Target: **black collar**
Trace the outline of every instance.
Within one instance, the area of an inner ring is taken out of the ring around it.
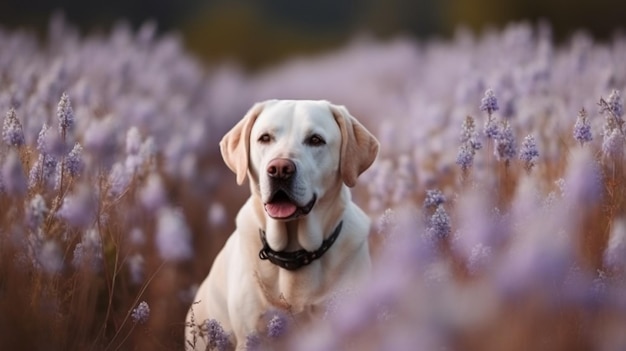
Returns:
[[[289,270],[296,270],[311,263],[313,261],[321,257],[333,244],[341,232],[342,224],[342,220],[337,226],[331,236],[324,240],[320,248],[312,252],[302,249],[290,252],[281,252],[272,250],[267,242],[265,231],[259,229],[261,240],[263,247],[259,253],[260,260],[265,260],[269,259],[270,262],[282,268]]]

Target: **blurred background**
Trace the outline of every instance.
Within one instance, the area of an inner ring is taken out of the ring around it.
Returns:
[[[547,21],[551,24],[556,40],[563,40],[577,30],[584,29],[600,40],[609,38],[624,26],[625,1],[605,0],[571,2],[560,0],[360,0],[328,0],[306,1],[280,0],[124,0],[94,1],[72,0],[1,0],[0,5],[0,25],[5,28],[31,28],[40,33],[44,32],[52,13],[62,10],[69,22],[81,28],[86,33],[105,31],[121,19],[126,19],[134,29],[146,21],[155,21],[160,31],[174,31],[180,33],[189,50],[208,63],[233,59],[252,71],[296,55],[304,55],[331,50],[340,46],[356,35],[369,35],[381,38],[407,36],[419,38],[448,37],[461,25],[480,33],[491,26],[499,27],[516,20]]]

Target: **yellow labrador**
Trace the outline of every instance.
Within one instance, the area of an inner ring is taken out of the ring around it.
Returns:
[[[378,152],[379,142],[343,107],[324,101],[290,100],[272,100],[255,104],[238,124],[223,137],[220,146],[225,163],[236,175],[237,183],[241,185],[248,176],[252,194],[236,216],[236,229],[216,258],[209,275],[200,286],[187,318],[186,340],[194,340],[197,351],[206,348],[206,331],[191,324],[191,316],[197,325],[208,319],[216,319],[231,336],[231,342],[238,350],[243,349],[247,335],[263,331],[262,315],[270,309],[285,309],[299,321],[306,321],[322,309],[326,301],[337,291],[354,287],[368,276],[371,266],[368,242],[370,219],[351,200],[350,187],[354,186],[358,176],[372,164]]]

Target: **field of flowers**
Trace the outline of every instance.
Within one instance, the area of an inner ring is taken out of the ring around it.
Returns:
[[[347,106],[381,141],[381,154],[353,191],[355,199],[373,218],[377,257],[371,286],[365,291],[338,291],[319,325],[304,330],[291,323],[287,312],[270,319],[267,335],[250,335],[249,350],[626,350],[626,181],[623,96],[626,86],[626,37],[618,35],[603,44],[580,32],[563,43],[554,44],[549,26],[518,23],[477,35],[460,29],[451,40],[420,42],[404,39],[383,43],[361,36],[342,49],[315,57],[297,58],[252,75],[233,64],[205,67],[192,58],[175,35],[159,36],[150,22],[135,31],[122,23],[107,33],[83,35],[56,16],[42,39],[29,32],[0,30],[0,110],[4,115],[0,153],[0,349],[37,350],[183,350],[184,318],[198,284],[206,276],[215,255],[233,229],[235,213],[249,193],[247,187],[239,187],[219,156],[217,142],[254,102],[269,98],[325,99]],[[207,330],[216,342],[222,337],[220,327],[207,322]],[[223,343],[213,342],[216,350],[228,347]]]

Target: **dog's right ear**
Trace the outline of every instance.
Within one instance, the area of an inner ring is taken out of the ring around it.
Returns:
[[[237,184],[241,185],[244,181],[248,171],[250,140],[250,136],[253,125],[266,104],[262,102],[254,105],[246,114],[222,139],[219,144],[222,156],[226,164],[236,175]]]

